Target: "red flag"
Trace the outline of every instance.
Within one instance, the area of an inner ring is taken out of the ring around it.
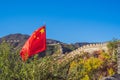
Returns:
[[[42,26],[42,27],[33,32],[33,33],[30,37],[25,43],[23,47],[20,52],[20,56],[21,56],[23,61],[25,61],[30,57],[36,54],[38,54],[38,53],[43,51],[46,50],[46,32],[45,28],[46,30],[45,26]]]

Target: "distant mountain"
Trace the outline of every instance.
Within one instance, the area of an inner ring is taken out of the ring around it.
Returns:
[[[0,43],[3,41],[10,43],[13,47],[19,47],[23,46],[23,45],[25,42],[30,36],[29,35],[17,33],[18,34],[10,34],[1,38],[0,39]],[[62,44],[64,44],[62,42],[55,40],[51,39],[47,39],[47,44],[59,44],[57,43]]]
[[[92,44],[91,43],[85,42],[80,42],[82,43],[78,42],[74,44],[69,44],[65,43],[55,40],[51,39],[47,39],[47,47],[49,51],[48,52],[54,53],[55,51],[55,44],[58,45],[62,46],[60,48],[62,49],[62,53],[66,53],[67,51],[67,53],[80,47],[88,44]],[[13,48],[17,48],[16,49],[20,48],[24,45],[25,41],[31,36],[24,34],[17,33],[15,34],[10,34],[0,38],[0,44],[3,40],[4,41],[8,43],[10,43],[11,46],[12,44]],[[49,45],[51,46],[48,46]]]
[[[4,41],[8,43],[10,43],[10,46],[11,44],[14,48],[18,48],[22,46],[23,46],[23,45],[25,42],[29,37],[29,35],[25,35],[24,33],[24,35],[22,34],[16,33],[18,34],[10,34],[1,38],[0,39],[0,44],[3,40]]]

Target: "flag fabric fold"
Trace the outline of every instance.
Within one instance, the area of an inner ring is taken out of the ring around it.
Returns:
[[[38,54],[38,53],[43,51],[46,50],[46,28],[47,27],[43,26],[41,27],[32,33],[32,34],[29,38],[25,43],[20,52],[20,55],[23,61],[25,61],[30,57],[36,54]]]

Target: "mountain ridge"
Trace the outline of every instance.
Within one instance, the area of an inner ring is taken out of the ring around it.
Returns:
[[[59,47],[60,51],[61,49],[63,54],[68,53],[80,47],[91,44],[98,44],[96,43],[82,42],[78,42],[71,44],[64,43],[60,41],[52,39],[47,39],[46,44],[47,42],[47,48],[49,52],[52,52],[49,54],[55,53],[55,47],[56,49],[55,45],[59,45],[62,47]],[[14,49],[18,49],[22,48],[22,47],[26,41],[30,36],[26,34],[23,34],[18,33],[14,34],[11,34],[4,36],[0,38],[0,43],[4,42],[3,41],[8,43],[12,46],[13,46]]]
[[[3,40],[7,42],[12,42],[10,43],[15,42],[20,42],[24,43],[30,36],[30,35],[18,33],[14,33],[16,34],[9,34],[0,38],[0,44]],[[79,47],[84,46],[82,45],[93,44],[95,43],[83,42],[78,42],[70,44],[62,42],[57,40],[51,39],[47,39],[47,44],[58,44],[59,43],[60,44],[73,45],[78,48]],[[96,43],[97,43],[97,42],[96,41]]]

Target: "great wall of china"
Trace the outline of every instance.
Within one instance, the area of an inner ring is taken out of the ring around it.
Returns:
[[[69,60],[68,59],[72,60],[77,56],[85,55],[83,54],[86,52],[91,54],[95,51],[104,50],[106,53],[108,51],[107,44],[109,43],[101,43],[91,44],[85,45],[81,47],[80,47],[77,49],[70,52],[66,54],[63,54],[63,49],[60,43],[56,44],[48,44],[51,45],[58,45],[58,46],[60,50],[59,49],[60,54],[57,60],[61,65],[61,62],[65,62],[63,61],[68,62]],[[118,76],[120,76],[120,43],[118,46],[117,62],[118,66],[117,64],[118,71],[117,69]],[[20,42],[20,40],[4,40],[4,42],[13,43]],[[115,78],[113,77],[104,77],[106,78],[102,79],[103,80],[104,80],[111,78]]]
[[[71,52],[66,54],[66,57],[63,53],[61,56],[65,58],[61,60],[60,61],[60,62],[65,61],[69,59],[73,59],[76,55],[80,56],[81,55],[85,52],[87,52],[91,54],[92,53],[95,51],[104,50],[106,53],[108,51],[107,44],[108,43],[97,43],[95,44],[91,44],[85,45],[81,47],[80,47],[77,49]]]
[[[11,43],[12,42],[17,43],[15,42],[20,42],[20,40],[3,40],[3,42]]]
[[[107,43],[98,43],[94,44],[91,44],[85,45],[81,47],[80,47],[77,49],[69,53],[68,55],[71,54],[69,55],[74,54],[72,55],[78,54],[84,52],[86,52],[91,53],[95,51],[102,50],[107,51],[108,50],[107,47]],[[11,43],[12,42],[17,43],[15,42],[20,42],[20,40],[5,40],[2,42],[10,42]],[[57,44],[48,44],[51,45],[59,45],[60,47],[60,53],[63,53],[62,49],[63,50],[61,45],[59,43]]]
[[[59,43],[57,44],[48,44],[51,45],[59,45],[59,49],[61,50],[59,50],[61,54],[60,57],[61,58],[65,57],[64,58],[67,60],[68,58],[72,58],[71,59],[75,57],[77,55],[81,55],[85,52],[92,53],[95,51],[104,50],[106,53],[108,51],[107,44],[108,43],[101,43],[91,44],[85,45],[81,47],[77,48],[79,49],[73,50],[73,51],[66,54],[63,54],[63,50],[61,44]],[[20,40],[4,40],[4,42],[10,42],[11,43],[12,42],[17,43],[15,42],[20,42]],[[63,59],[63,60],[64,60],[65,59]],[[67,58],[67,59],[66,59],[66,58]]]
[[[91,53],[95,51],[102,50],[107,51],[108,50],[107,45],[107,43],[97,43],[95,44],[91,44],[85,45],[69,53],[72,53],[70,54],[75,53],[86,52]]]

